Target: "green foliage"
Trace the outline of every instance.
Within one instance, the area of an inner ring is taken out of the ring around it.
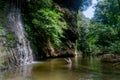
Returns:
[[[119,13],[120,7],[119,0],[112,0],[114,1],[110,0],[112,1],[108,0],[101,0],[101,2],[100,0],[96,6],[95,17],[94,15],[93,21],[98,22],[103,25],[98,29],[97,29],[98,31],[96,32],[100,32],[98,34],[98,40],[97,38],[98,42],[97,40],[96,45],[98,45],[101,51],[101,52],[116,53],[120,53],[120,49],[118,48],[119,44],[120,37],[119,34],[120,29],[119,31],[120,21],[120,15],[119,17],[120,11]]]
[[[120,47],[119,49],[120,43],[120,27],[119,29],[120,23],[120,5],[119,0],[101,0],[97,2],[99,3],[95,6],[96,8],[94,18],[90,21],[84,17],[80,14],[79,13],[78,19],[79,17],[78,25],[80,30],[79,31],[81,36],[80,36],[78,47],[83,53],[90,53],[94,54],[101,53],[113,53],[120,54]]]
[[[119,41],[120,39],[118,36],[118,30],[115,28],[108,25],[104,25],[96,22],[92,23],[91,23],[87,21],[85,20],[87,19],[82,19],[84,20],[84,24],[82,24],[80,28],[80,32],[81,36],[79,41],[77,42],[79,42],[78,47],[80,50],[81,51],[84,53],[90,53],[94,54],[101,53],[118,53],[116,54],[120,53],[119,43],[120,43]],[[88,24],[90,25],[87,25]]]
[[[23,13],[24,18],[23,16],[25,23],[25,28],[27,32],[29,35],[30,40],[32,44],[32,46],[35,52],[36,52],[35,56],[38,56],[36,57],[41,58],[46,57],[46,54],[50,54],[50,46],[49,44],[53,44],[51,46],[56,47],[54,48],[61,47],[59,46],[63,44],[62,43],[60,39],[64,37],[63,34],[63,29],[67,29],[67,25],[66,22],[63,17],[64,16],[63,13],[62,13],[57,10],[56,9],[55,5],[57,5],[52,2],[52,0],[35,0],[37,1],[33,1],[27,2],[27,4],[23,10],[22,9]]]
[[[26,5],[22,4],[24,8],[22,9],[25,13],[26,11],[31,13],[32,12],[34,12],[41,8],[47,8],[52,6],[52,0],[32,0],[28,1],[26,0],[22,2],[26,3],[24,4]],[[33,11],[31,11],[31,10],[32,10]],[[28,14],[29,14],[29,13],[28,12]]]
[[[116,42],[118,39],[117,34],[117,30],[116,29],[112,27],[107,25],[97,24],[92,27],[90,27],[89,36],[88,34],[89,38],[88,36],[88,41],[90,45],[90,47],[93,47],[91,45],[94,45],[95,49],[95,53],[97,48],[98,51],[96,52],[98,53],[102,52],[100,53],[104,52],[103,53],[105,52],[110,53],[113,51],[112,48],[115,49],[115,46],[114,47],[113,44],[115,45],[116,43]]]
[[[120,20],[119,12],[120,14],[119,9],[120,11],[119,7],[120,7],[118,0],[100,0],[96,6],[95,15],[94,17],[95,21],[100,22],[104,24],[110,25],[115,27],[116,26],[117,26],[120,24],[118,23]]]
[[[76,46],[78,46],[78,50],[79,50],[84,53],[88,53],[89,51],[89,47],[87,38],[88,34],[89,21],[90,23],[89,19],[85,18],[80,12],[78,15],[78,22],[77,22],[79,27],[79,31],[80,37],[78,41],[78,45]]]
[[[6,37],[7,37],[8,40],[15,40],[15,37],[12,33],[8,33]]]
[[[63,34],[63,29],[66,29],[67,27],[65,22],[64,21],[60,21],[61,18],[62,20],[62,14],[53,10],[49,9],[45,8],[47,9],[38,10],[34,15],[33,13],[34,19],[33,18],[32,22],[37,29],[42,30],[45,32],[43,34],[47,36],[47,38],[51,40],[55,45],[59,45],[60,41],[60,39],[58,38],[63,37],[62,32]]]
[[[76,20],[76,14],[78,9],[86,10],[87,6],[91,5],[91,0],[65,0],[67,1],[61,0],[29,0],[31,1],[26,1],[26,7],[25,5],[23,9],[22,7],[22,10],[24,18],[26,31],[28,32],[30,40],[35,51],[44,56],[45,55],[41,53],[45,53],[46,54],[48,52],[45,52],[48,47],[50,41],[51,45],[56,47],[54,48],[63,47],[67,45],[68,46],[70,45],[66,43],[68,42],[66,41],[70,41],[74,43],[75,43],[76,39],[78,39],[77,27]],[[51,52],[48,49],[49,53]],[[56,4],[57,3],[59,4]],[[82,6],[83,5],[85,6]]]

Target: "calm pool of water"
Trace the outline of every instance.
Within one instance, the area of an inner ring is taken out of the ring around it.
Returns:
[[[112,64],[104,63],[102,63],[98,60],[100,59],[90,58],[73,58],[72,61],[74,63],[70,64],[66,64],[65,60],[61,58],[57,59],[49,59],[45,61],[38,63],[33,64],[24,66],[25,67],[16,68],[18,69],[8,71],[2,74],[0,74],[0,80],[120,80],[120,70],[113,68]]]

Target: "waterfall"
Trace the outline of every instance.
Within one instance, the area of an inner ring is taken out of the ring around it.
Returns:
[[[12,58],[15,60],[11,60],[11,62],[14,61],[14,64],[19,65],[23,65],[31,63],[33,60],[32,50],[30,44],[29,39],[28,41],[27,35],[25,31],[24,26],[22,21],[21,10],[21,1],[23,0],[9,0],[9,6],[7,12],[7,27],[9,30],[9,31],[13,33],[15,37],[15,42],[16,40],[15,45],[15,50],[11,51],[13,52],[11,56],[15,58]]]

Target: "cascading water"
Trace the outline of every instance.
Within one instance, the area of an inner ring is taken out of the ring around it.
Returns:
[[[32,50],[30,44],[29,40],[27,39],[27,35],[24,29],[21,15],[21,11],[20,7],[21,3],[21,0],[10,0],[9,3],[9,5],[7,15],[7,21],[8,19],[7,23],[7,27],[10,31],[11,32],[14,34],[16,43],[15,42],[15,47],[16,47],[14,51],[14,54],[12,54],[14,57],[14,64],[21,65],[23,65],[31,63],[33,60]]]

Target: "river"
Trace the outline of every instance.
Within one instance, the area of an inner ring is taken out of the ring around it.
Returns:
[[[120,80],[120,70],[113,67],[113,65],[109,63],[101,63],[99,59],[97,58],[81,58],[77,57],[79,58],[72,58],[72,64],[67,64],[63,58],[49,59],[48,59],[44,61],[39,62],[35,62],[35,63],[24,66],[18,67],[20,68],[10,70],[5,72],[1,74],[0,75],[0,80]]]

